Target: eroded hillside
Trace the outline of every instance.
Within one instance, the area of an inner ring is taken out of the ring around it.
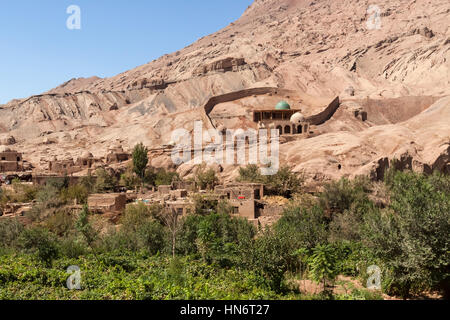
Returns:
[[[204,119],[202,107],[213,96],[256,87],[278,87],[321,98],[340,96],[342,106],[329,121],[316,130],[312,138],[289,142],[281,145],[282,161],[297,170],[305,170],[312,179],[321,180],[359,173],[382,171],[387,159],[402,157],[411,158],[411,167],[428,170],[434,166],[439,169],[448,167],[450,126],[449,103],[450,87],[450,4],[447,0],[426,1],[422,0],[376,1],[381,11],[380,29],[369,29],[367,23],[371,15],[367,10],[371,2],[354,0],[256,0],[239,20],[183,49],[111,78],[74,79],[41,95],[14,101],[0,107],[0,136],[14,136],[17,142],[14,148],[24,152],[24,156],[37,167],[54,156],[75,158],[87,149],[96,156],[103,157],[107,149],[118,142],[129,148],[141,141],[153,148],[171,141],[170,133],[177,128],[192,130],[194,120]],[[233,102],[221,112],[237,118],[242,110],[233,107]],[[367,111],[368,119],[363,123],[355,120],[354,109]],[[247,103],[269,104],[271,97],[250,99]],[[235,166],[224,169],[224,176],[234,176]],[[167,158],[153,159],[155,165],[167,163]],[[187,173],[191,172],[189,163],[178,170]]]

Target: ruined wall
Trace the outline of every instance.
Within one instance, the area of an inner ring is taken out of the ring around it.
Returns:
[[[319,125],[324,123],[330,119],[332,117],[339,107],[340,103],[339,97],[336,97],[327,107],[327,108],[318,114],[307,118],[306,121],[310,123],[312,125]]]
[[[21,171],[21,167],[20,167],[18,162],[14,161],[0,161],[0,172],[12,172]]]
[[[205,105],[204,109],[207,115],[210,113],[217,104],[228,102],[241,99],[255,95],[262,95],[271,93],[276,94],[284,95],[295,94],[295,91],[284,89],[277,88],[273,87],[261,87],[257,88],[251,88],[233,92],[228,93],[221,95],[215,96],[209,99]]]
[[[264,204],[262,209],[261,207],[258,211],[259,216],[266,217],[274,216],[278,216],[282,215],[283,211],[284,211],[284,207],[279,205],[274,205]]]
[[[72,161],[74,160],[62,160],[58,161],[50,161],[49,164],[49,171],[60,175],[65,175],[65,174],[69,175],[82,171],[83,169],[81,166],[77,165]]]
[[[278,88],[272,87],[261,87],[259,88],[251,88],[233,92],[213,97],[208,100],[204,106],[204,113],[201,115],[204,121],[210,128],[214,128],[214,126],[209,115],[213,109],[217,104],[229,102],[241,99],[255,95],[274,94],[285,95],[296,94],[296,92],[292,90]],[[316,115],[307,118],[306,121],[313,125],[318,125],[323,123],[329,120],[333,115],[339,107],[340,103],[339,97],[336,97],[323,111]]]

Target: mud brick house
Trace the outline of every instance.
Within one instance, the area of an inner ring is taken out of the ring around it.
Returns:
[[[55,157],[49,162],[49,166],[48,168],[50,172],[55,173],[61,175],[68,175],[81,171],[81,168],[78,166],[76,166],[72,158],[64,160],[59,160]]]
[[[91,212],[99,213],[120,212],[124,210],[127,202],[127,198],[126,194],[91,194],[88,199],[88,207]]]
[[[250,183],[238,183],[234,184],[231,184],[216,186],[215,193],[219,195],[223,198],[228,200],[233,207],[233,214],[252,220],[257,219],[260,205],[258,201],[261,200],[264,195],[264,185],[260,184]]]
[[[23,171],[23,163],[22,154],[4,146],[0,147],[0,172],[16,172]]]
[[[128,153],[124,151],[121,145],[117,145],[117,146],[110,148],[108,153],[106,159],[107,164],[111,164],[124,162],[130,159],[131,159],[131,154]]]

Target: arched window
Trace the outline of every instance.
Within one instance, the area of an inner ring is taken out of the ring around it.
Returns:
[[[303,130],[302,125],[299,125],[297,129],[297,133],[300,134],[304,133],[303,132]]]
[[[290,134],[291,132],[291,127],[289,126],[285,126],[284,132],[286,133],[284,134]]]
[[[282,126],[277,126],[277,128],[276,128],[279,132],[280,136],[281,135],[283,134],[283,130]]]

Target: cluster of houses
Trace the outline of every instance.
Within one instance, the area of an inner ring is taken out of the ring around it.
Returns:
[[[170,185],[161,185],[153,192],[143,195],[139,195],[133,192],[123,193],[95,194],[89,195],[88,204],[90,211],[101,214],[107,214],[118,215],[125,210],[127,204],[141,202],[147,205],[159,204],[164,208],[183,216],[193,211],[193,203],[192,196],[198,194],[209,197],[210,201],[216,201],[227,200],[232,207],[232,214],[247,219],[256,225],[264,224],[281,214],[282,208],[267,204],[263,201],[264,191],[264,186],[260,184],[242,183],[229,184],[216,186],[214,192],[207,193],[198,189],[194,182],[175,181]],[[69,178],[71,183],[77,183],[80,178],[71,175],[84,170],[92,169],[105,164],[102,159],[95,159],[91,153],[87,152],[77,159],[60,160],[54,159],[48,163],[48,175],[34,175],[31,166],[26,166],[21,154],[9,148],[1,148],[0,153],[0,184],[10,184],[13,179],[22,178],[22,181],[42,185],[50,178],[61,177]],[[123,151],[122,147],[115,147],[110,150],[106,158],[106,164],[120,163],[131,159],[131,155]],[[22,208],[15,210],[12,206],[10,212],[23,212]],[[31,207],[28,203],[26,208]]]
[[[284,208],[280,205],[272,204],[264,201],[264,185],[251,183],[233,183],[216,186],[213,192],[197,190],[195,182],[182,182],[178,181],[168,185],[160,185],[157,190],[148,194],[140,195],[132,193],[128,194],[95,194],[90,196],[88,200],[89,210],[99,213],[119,213],[125,210],[127,203],[142,203],[149,206],[157,204],[167,211],[174,212],[181,217],[194,212],[194,196],[199,195],[210,202],[214,202],[217,204],[221,201],[226,201],[231,207],[231,214],[236,217],[245,218],[256,226],[264,226],[271,223],[280,217]]]
[[[214,192],[206,194],[197,188],[194,183],[175,182],[171,185],[161,186],[153,192],[138,199],[138,194],[132,193],[92,194],[87,201],[91,211],[105,214],[109,213],[118,214],[124,211],[128,202],[141,202],[147,205],[158,204],[165,208],[182,216],[187,214],[193,210],[192,196],[196,194],[202,194],[211,201],[218,201],[225,200],[232,206],[232,214],[247,219],[256,225],[268,223],[271,219],[280,215],[283,207],[269,204],[263,200],[264,194],[264,186],[260,184],[229,184],[216,186]],[[34,172],[32,166],[22,159],[22,154],[7,147],[1,147],[0,152],[0,184],[10,184],[14,178],[40,185],[45,184],[48,179],[57,177],[70,179],[70,183],[75,183],[83,176],[100,167],[106,167],[125,162],[131,159],[131,154],[124,151],[121,145],[116,145],[108,150],[108,154],[103,158],[95,158],[90,152],[86,152],[77,159],[70,159],[58,160],[55,156],[49,163],[45,174]],[[293,109],[286,101],[281,101],[271,110],[254,110],[253,119],[258,128],[268,128],[277,129],[281,135],[299,135],[308,136],[310,125],[314,122],[314,118],[306,118],[299,109]],[[333,110],[337,107],[332,104]]]

